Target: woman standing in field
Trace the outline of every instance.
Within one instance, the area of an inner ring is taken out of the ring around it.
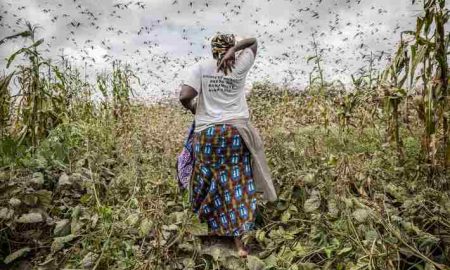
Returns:
[[[195,163],[189,189],[192,210],[196,213],[201,221],[207,222],[209,230],[208,235],[227,236],[233,237],[240,256],[245,257],[248,253],[241,240],[241,236],[247,231],[254,229],[257,201],[257,193],[261,192],[265,200],[274,201],[277,197],[265,157],[263,144],[256,129],[252,126],[249,120],[249,112],[245,96],[244,88],[246,77],[254,62],[257,51],[257,40],[253,38],[244,39],[236,43],[234,35],[218,34],[211,39],[212,58],[206,60],[193,65],[182,87],[180,94],[180,102],[195,115],[195,127],[193,141]],[[194,105],[193,99],[198,96],[197,101]],[[239,56],[234,55],[240,50]]]

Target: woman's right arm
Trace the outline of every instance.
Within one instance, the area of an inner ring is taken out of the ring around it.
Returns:
[[[252,50],[255,56],[256,56],[257,46],[257,39],[255,38],[249,38],[239,41],[234,47],[234,51],[236,52],[244,49],[250,47]]]
[[[247,38],[240,41],[234,46],[229,49],[222,59],[218,66],[217,72],[218,71],[223,67],[223,70],[230,70],[231,72],[231,68],[234,67],[235,61],[235,53],[246,48],[250,48],[253,52],[254,56],[256,56],[257,48],[257,39],[255,38]]]
[[[196,110],[196,103],[194,103],[194,99],[197,95],[197,91],[195,89],[188,85],[184,84],[181,89],[179,99],[184,108],[187,108],[185,109],[190,110],[195,116]]]

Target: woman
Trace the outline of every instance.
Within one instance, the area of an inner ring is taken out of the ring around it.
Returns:
[[[180,102],[195,115],[195,126],[193,142],[195,163],[190,185],[190,201],[192,205],[192,209],[198,216],[201,221],[207,222],[209,230],[208,235],[227,236],[233,236],[240,256],[245,257],[248,253],[241,240],[242,234],[254,228],[258,192],[262,192],[263,199],[274,201],[277,197],[265,159],[263,144],[256,130],[249,121],[249,113],[244,90],[246,76],[253,64],[257,51],[257,42],[255,38],[248,38],[236,43],[234,35],[218,34],[211,39],[212,58],[196,64],[192,67],[189,74],[182,87],[180,94]],[[198,95],[197,103],[193,102]],[[239,56],[234,55],[240,50]]]

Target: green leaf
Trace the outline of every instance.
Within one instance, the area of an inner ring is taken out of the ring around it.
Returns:
[[[324,249],[325,255],[328,257],[326,258],[331,258],[332,254],[334,250],[334,248],[332,247],[328,247]]]
[[[43,217],[41,213],[27,213],[29,214],[24,214],[16,221],[19,223],[29,224],[34,223],[39,223],[44,221]]]
[[[255,236],[257,241],[260,243],[264,243],[265,238],[266,239],[265,235],[266,235],[265,231],[258,229],[256,232]]]
[[[344,255],[349,253],[352,249],[352,248],[350,245],[349,247],[345,247],[338,251],[337,254],[337,255],[341,256],[339,255]]]
[[[19,258],[24,256],[32,250],[28,247],[26,247],[21,249],[20,249],[12,253],[5,258],[4,262],[5,264],[9,264]]]
[[[291,214],[290,214],[289,210],[285,210],[287,211],[284,211],[281,217],[281,221],[286,222],[291,218]]]
[[[14,60],[16,56],[28,50],[28,48],[22,48],[20,49],[14,53],[8,58],[6,68],[9,68],[10,65]]]
[[[78,236],[71,234],[63,237],[58,237],[54,238],[54,240],[51,246],[51,252],[54,253],[64,248],[65,244],[71,242]]]
[[[14,39],[20,37],[25,37],[23,38],[31,36],[31,31],[27,30],[28,31],[20,32],[20,33],[9,36],[6,37],[0,40],[0,45],[1,45],[7,41],[8,40]]]
[[[307,212],[307,213],[316,211],[320,206],[321,204],[320,193],[317,191],[313,191],[309,199],[306,200],[304,204],[304,211]]]
[[[315,56],[311,56],[307,58],[307,64],[312,60],[313,60],[317,57]]]
[[[249,255],[247,257],[247,266],[249,270],[263,270],[266,266],[266,264],[262,260],[255,256]]]
[[[139,229],[139,233],[140,237],[144,237],[148,235],[150,231],[153,226],[153,222],[147,218],[144,218],[141,222]]]
[[[44,39],[40,39],[30,46],[25,48],[22,48],[17,51],[10,56],[7,61],[7,66],[5,67],[9,68],[10,65],[14,60],[16,56],[25,52],[26,52],[30,54],[34,54],[35,53],[30,50],[31,48],[35,48],[42,44],[44,41]]]

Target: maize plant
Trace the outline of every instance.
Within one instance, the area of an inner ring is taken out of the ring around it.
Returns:
[[[385,103],[384,107],[389,117],[388,124],[388,130],[387,134],[390,136],[389,140],[395,142],[397,152],[397,156],[400,162],[402,162],[404,158],[403,147],[403,142],[400,133],[400,105],[405,98],[407,94],[404,88],[396,87],[385,87],[384,90]]]
[[[8,125],[10,117],[10,112],[11,96],[9,91],[8,86],[13,76],[13,73],[9,75],[1,78],[0,79],[0,138],[1,138],[6,135],[6,128]]]
[[[357,92],[355,93],[352,92],[348,93],[343,93],[339,98],[338,104],[339,102],[338,115],[339,123],[342,129],[348,129],[350,124],[350,121],[354,112],[358,105],[359,101],[359,93]]]
[[[398,88],[404,88],[408,79],[407,89],[422,96],[420,101],[416,98],[415,103],[422,106],[417,108],[424,127],[423,138],[423,154],[428,164],[430,180],[441,169],[448,170],[450,155],[448,117],[449,112],[448,83],[448,65],[447,60],[449,40],[449,34],[445,32],[445,26],[449,18],[449,11],[446,7],[445,0],[427,0],[423,2],[424,15],[417,17],[416,31],[406,31],[402,33],[402,40],[393,62],[387,69],[383,75],[384,82],[388,80]],[[403,38],[403,34],[409,36],[407,40]]]
[[[408,70],[410,58],[406,52],[405,54],[405,48],[407,47],[407,43],[402,40],[398,48],[394,58],[390,65],[381,76],[382,83],[380,87],[384,95],[384,106],[383,106],[387,122],[387,136],[389,137],[387,140],[396,142],[397,156],[401,162],[403,159],[403,143],[400,134],[400,120],[401,116],[400,109],[400,105],[407,95],[407,90],[403,89],[409,73],[404,69]]]
[[[76,104],[88,108],[92,105],[90,93],[86,95],[82,83],[79,78],[79,74],[76,69],[72,70],[68,65],[62,68],[53,65],[50,61],[43,59],[37,48],[43,43],[43,39],[35,40],[36,27],[27,22],[27,30],[19,34],[6,38],[9,39],[20,37],[29,38],[32,42],[31,46],[25,47],[20,49],[11,55],[7,60],[7,67],[8,69],[19,55],[23,55],[28,59],[28,63],[19,65],[14,74],[18,80],[19,90],[14,118],[13,129],[15,129],[14,135],[18,136],[17,145],[31,145],[34,150],[51,130],[67,119],[71,118],[73,119],[80,110],[73,108]],[[2,101],[5,93],[9,93],[6,88],[13,75],[11,75],[2,82]],[[13,106],[12,101],[7,102],[2,102],[2,123],[6,112],[3,106]]]
[[[351,75],[352,83],[354,87],[357,91],[364,90],[371,90],[378,83],[379,75],[377,71],[375,70],[374,66],[376,59],[381,60],[382,54],[377,55],[372,52],[369,54],[365,54],[361,56],[367,63],[367,68],[365,67],[361,68],[359,72],[359,76]]]
[[[435,174],[439,164],[437,153],[440,148],[444,154],[442,164],[444,168],[448,168],[448,116],[448,86],[447,71],[448,69],[447,56],[449,36],[445,36],[445,32],[444,28],[449,16],[449,12],[445,5],[445,0],[430,0],[424,2],[425,16],[417,18],[417,28],[416,32],[407,32],[415,37],[413,43],[410,47],[412,61],[411,65],[410,76],[411,84],[417,80],[422,80],[423,86],[422,96],[424,101],[425,120],[424,147],[426,152],[427,162],[430,166],[430,171],[431,175]],[[415,78],[416,69],[419,64],[423,64],[421,74]],[[439,145],[439,135],[441,135],[441,144]],[[438,129],[442,122],[442,129]]]
[[[131,87],[131,79],[136,77],[128,65],[125,65],[123,69],[120,64],[116,62],[113,62],[112,85],[113,109],[113,114],[116,119],[124,115],[124,114],[128,109],[130,105],[130,96],[134,95],[133,91]]]
[[[97,77],[97,87],[101,94],[103,95],[104,101],[102,105],[104,109],[109,109],[109,104],[111,104],[112,108],[113,115],[116,120],[121,118],[127,112],[130,105],[130,99],[134,94],[132,87],[133,79],[136,79],[139,84],[139,79],[133,72],[127,64],[123,66],[117,61],[113,61],[113,69],[111,74],[99,74]]]
[[[78,69],[73,67],[67,63],[63,67],[53,66],[51,70],[55,78],[55,82],[50,84],[50,87],[53,88],[53,93],[58,94],[55,98],[57,98],[59,102],[54,104],[55,106],[55,110],[60,114],[64,114],[68,116],[72,119],[88,119],[92,116],[94,108],[93,107],[91,87],[81,79],[80,73]],[[61,61],[65,62],[64,56]]]
[[[317,82],[318,80],[318,85],[322,94],[325,87],[325,83],[322,65],[322,53],[321,55],[322,50],[319,49],[319,45],[316,40],[314,34],[312,36],[312,45],[314,53],[314,55],[307,58],[307,63],[308,65],[310,61],[314,61],[314,65],[313,69],[309,75],[309,87],[313,87]]]
[[[11,55],[7,61],[7,69],[18,55],[23,54],[28,58],[30,65],[26,66],[22,65],[17,73],[20,87],[19,98],[19,108],[20,120],[22,124],[20,127],[20,134],[19,145],[26,139],[28,139],[32,146],[37,146],[40,140],[45,137],[48,127],[46,114],[50,112],[45,110],[46,106],[46,95],[42,81],[40,72],[41,66],[45,64],[45,62],[38,53],[37,47],[43,43],[43,39],[36,41],[35,38],[36,27],[33,26],[27,22],[27,28],[28,28],[26,37],[30,38],[32,42],[31,46],[22,48]]]

